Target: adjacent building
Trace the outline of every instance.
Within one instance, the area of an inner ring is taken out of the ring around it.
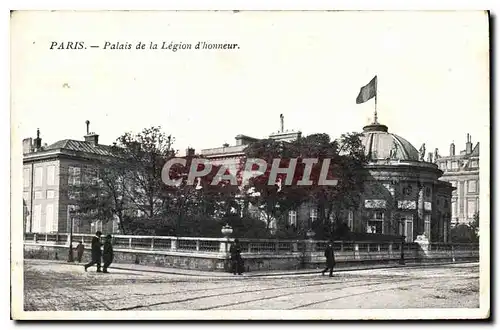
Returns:
[[[470,223],[473,219],[475,213],[479,211],[479,141],[473,148],[472,137],[468,133],[464,149],[458,153],[455,152],[455,145],[452,141],[450,145],[450,151],[448,156],[438,156],[436,160],[437,165],[444,173],[441,180],[449,182],[457,189],[453,191],[451,203],[451,210],[452,214],[451,221],[452,226],[459,224]]]
[[[58,141],[50,145],[42,145],[39,129],[36,138],[28,138],[23,140],[23,192],[24,222],[25,231],[45,233],[52,232],[68,232],[72,218],[70,211],[75,209],[75,198],[72,194],[71,186],[80,184],[81,180],[89,179],[85,176],[98,170],[95,167],[96,159],[112,156],[111,147],[98,143],[98,134],[89,131],[89,124],[87,120],[87,133],[82,141],[67,139]],[[73,219],[73,229],[75,233],[82,232],[88,233],[97,230],[109,232],[115,232],[119,229],[115,220],[104,224],[98,219],[92,223],[79,223],[79,219]]]

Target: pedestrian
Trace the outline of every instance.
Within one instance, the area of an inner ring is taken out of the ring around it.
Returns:
[[[82,263],[81,262],[83,256],[84,250],[84,246],[82,242],[79,242],[79,243],[76,248],[77,252],[77,259],[78,263]]]
[[[100,240],[102,233],[98,230],[95,235],[92,239],[91,246],[91,261],[83,266],[86,272],[88,270],[87,269],[95,264],[97,267],[97,272],[101,272],[101,248],[102,244]]]
[[[103,269],[103,273],[108,273],[107,269],[108,269],[113,260],[113,252],[112,241],[111,243],[112,236],[108,234],[105,238],[104,244],[103,247],[103,263],[104,261]]]
[[[236,238],[230,248],[231,259],[232,271],[235,276],[238,272],[238,275],[242,275],[243,267],[243,260],[241,256],[241,247],[238,239]]]
[[[329,276],[333,278],[333,269],[335,265],[335,259],[333,246],[333,242],[329,242],[325,250],[324,254],[326,258],[326,268],[322,271],[322,275],[324,275],[327,270],[329,270]]]

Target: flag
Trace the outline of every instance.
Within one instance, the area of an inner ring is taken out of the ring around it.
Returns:
[[[377,90],[377,76],[375,76],[369,83],[361,88],[359,93],[356,99],[356,103],[359,104],[363,103],[367,101],[376,96]]]

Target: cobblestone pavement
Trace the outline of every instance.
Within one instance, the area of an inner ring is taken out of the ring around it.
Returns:
[[[155,272],[153,267],[118,264],[121,269],[111,268],[109,274],[96,273],[94,266],[85,273],[82,265],[42,260],[26,260],[24,264],[24,311],[131,310],[199,310],[304,309],[401,308],[479,308],[479,264],[459,264],[425,267],[392,268],[335,272],[332,278],[319,274],[296,274],[292,272],[271,276],[254,276],[250,273],[241,276],[223,273],[215,273],[160,269],[164,272]]]

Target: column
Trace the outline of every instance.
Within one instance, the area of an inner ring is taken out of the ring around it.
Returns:
[[[417,207],[418,211],[418,218],[414,227],[416,231],[413,236],[421,235],[423,231],[424,225],[424,218],[423,220],[424,214],[424,187],[423,185],[419,188],[418,197],[418,203]]]

